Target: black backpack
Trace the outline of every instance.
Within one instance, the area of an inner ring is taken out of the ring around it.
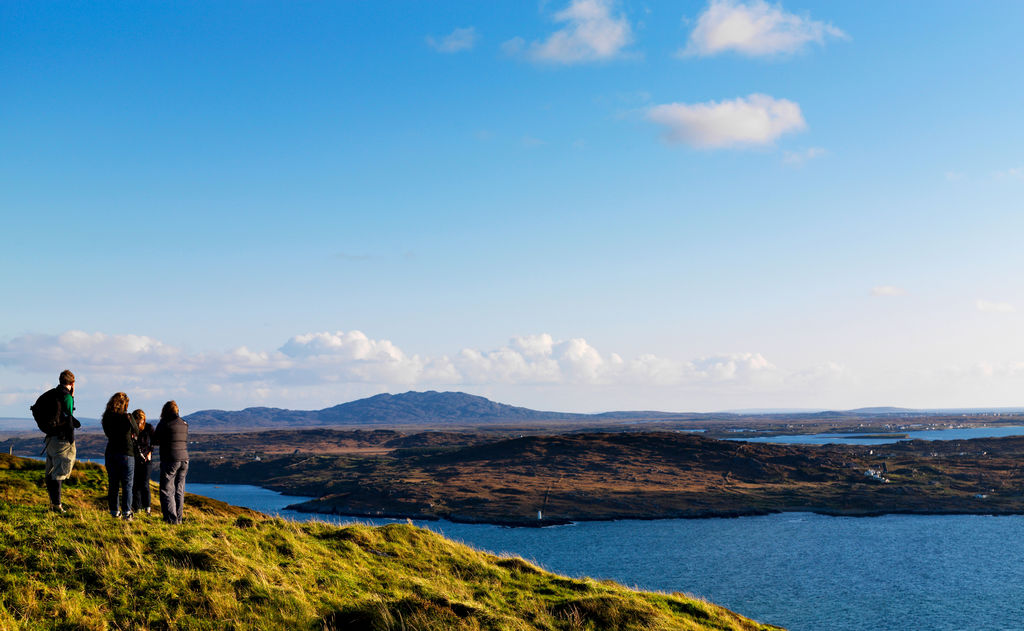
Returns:
[[[53,388],[39,396],[35,404],[30,407],[33,416],[40,430],[49,435],[53,435],[57,434],[61,424],[61,392],[59,388]]]

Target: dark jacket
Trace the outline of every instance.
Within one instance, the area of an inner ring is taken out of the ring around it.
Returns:
[[[187,448],[188,438],[188,423],[179,417],[169,420],[161,419],[154,431],[153,442],[159,444],[161,463],[176,461],[185,461],[189,459]]]
[[[63,386],[56,387],[58,394],[57,398],[60,406],[59,419],[56,436],[71,443],[74,443],[74,430],[82,425],[73,415],[74,407],[74,400],[69,390]]]
[[[104,412],[101,421],[104,432],[108,439],[107,453],[124,454],[135,454],[134,440],[137,430],[137,425],[128,413],[121,413]]]
[[[154,444],[153,438],[154,434],[154,429],[152,425],[146,422],[141,430],[138,431],[135,444],[136,448],[135,456],[137,460],[148,461],[153,459],[151,457]]]

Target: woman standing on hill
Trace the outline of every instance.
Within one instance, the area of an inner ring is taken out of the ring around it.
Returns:
[[[133,492],[132,501],[132,510],[137,513],[144,509],[147,515],[151,514],[151,501],[150,480],[153,468],[153,461],[152,456],[154,427],[146,421],[146,416],[143,410],[138,409],[132,412],[132,418],[136,425],[137,433],[135,455]]]
[[[163,516],[168,524],[182,524],[185,484],[185,479],[189,465],[187,448],[188,436],[188,423],[179,417],[179,409],[175,401],[168,401],[162,408],[160,420],[156,428],[153,439],[160,447],[160,499]]]
[[[108,477],[108,500],[110,513],[114,518],[122,517],[130,521],[133,516],[131,508],[135,460],[134,455],[134,445],[137,432],[136,425],[127,411],[129,399],[124,392],[116,392],[109,400],[101,419],[103,430],[108,440],[105,452],[105,461]],[[121,495],[119,510],[118,501],[119,490]]]

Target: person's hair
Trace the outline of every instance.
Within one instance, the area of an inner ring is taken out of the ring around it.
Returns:
[[[165,403],[161,412],[161,421],[169,421],[179,417],[179,409],[177,403],[173,400]]]
[[[108,401],[104,414],[112,413],[123,414],[127,413],[129,398],[127,394],[123,392],[116,392]]]
[[[134,421],[140,426],[145,422],[146,418],[145,412],[141,409],[135,409],[131,414]]]
[[[59,381],[60,385],[72,385],[75,381],[75,377],[73,373],[69,370],[65,370],[60,373],[59,377]]]

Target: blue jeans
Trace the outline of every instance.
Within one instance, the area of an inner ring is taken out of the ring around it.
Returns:
[[[182,523],[185,487],[185,479],[190,461],[160,461],[160,499],[163,516],[168,523],[175,524]]]
[[[119,491],[120,493],[120,514],[128,515],[131,511],[135,460],[133,454],[129,454],[107,451],[105,455],[105,461],[108,477],[108,501],[110,513],[115,516],[119,514]]]

